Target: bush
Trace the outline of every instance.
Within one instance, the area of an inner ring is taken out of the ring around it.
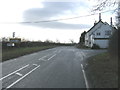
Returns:
[[[117,57],[118,55],[118,35],[120,32],[119,33],[120,28],[114,32],[110,39],[109,44],[109,49],[108,50],[111,56],[113,57]]]
[[[95,44],[93,44],[92,49],[100,49],[99,45]]]
[[[85,49],[89,49],[90,47],[84,45],[84,43],[80,44],[82,43],[76,45],[77,48]]]

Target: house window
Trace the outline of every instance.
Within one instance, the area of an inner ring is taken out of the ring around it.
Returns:
[[[111,35],[111,31],[105,31],[105,35],[109,35],[107,36]]]
[[[99,32],[97,33],[96,34],[96,35],[100,35],[102,33]]]

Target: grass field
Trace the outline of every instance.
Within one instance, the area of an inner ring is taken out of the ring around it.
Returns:
[[[52,45],[50,46],[44,46],[30,47],[26,47],[18,48],[4,49],[2,51],[2,62],[10,59],[18,57],[24,55],[28,54],[42,50],[49,49],[50,48],[57,47]]]
[[[88,64],[85,69],[86,73],[90,86],[90,87],[95,88],[117,88],[118,86],[118,60],[119,59],[110,57],[108,53],[106,52],[107,53],[103,53],[92,57],[87,60],[87,64]]]

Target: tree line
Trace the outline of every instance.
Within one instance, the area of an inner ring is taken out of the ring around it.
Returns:
[[[16,45],[12,46],[7,46],[7,43],[10,43],[8,42],[2,42],[2,49],[14,48],[27,47],[31,47],[44,46],[56,45],[57,46],[69,46],[73,44],[69,43],[58,43],[47,41],[43,42],[35,41],[25,41],[27,42],[13,43]]]

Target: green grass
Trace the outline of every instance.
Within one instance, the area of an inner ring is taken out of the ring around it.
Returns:
[[[114,58],[111,58],[107,52],[105,53],[103,53],[92,57],[87,60],[87,64],[88,64],[85,69],[86,73],[90,86],[90,87],[95,88],[117,88],[118,86],[118,59]]]
[[[38,46],[40,47],[36,46],[38,47],[26,47],[18,48],[8,49],[2,50],[2,62],[10,59],[18,57],[24,55],[28,54],[42,50],[43,50],[55,47],[56,46]]]

